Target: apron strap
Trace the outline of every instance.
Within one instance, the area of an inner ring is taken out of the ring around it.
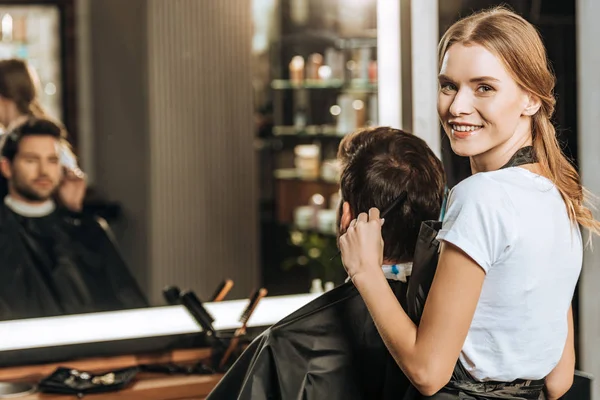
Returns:
[[[515,167],[527,164],[535,163],[537,162],[537,158],[535,154],[534,150],[532,146],[527,146],[519,149],[511,158],[507,163],[500,168],[501,169],[512,167]]]

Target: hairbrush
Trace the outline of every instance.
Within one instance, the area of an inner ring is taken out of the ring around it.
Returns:
[[[246,334],[247,323],[255,310],[261,299],[267,295],[267,291],[265,288],[261,288],[254,293],[251,297],[248,305],[243,312],[240,318],[240,322],[242,323],[242,326],[236,330],[229,344],[229,345],[220,361],[219,366],[220,370],[224,367],[228,360],[231,355],[237,347],[239,343],[240,337]]]
[[[211,298],[212,303],[213,302],[219,302],[223,300],[232,288],[234,285],[234,281],[230,279],[226,279],[218,286],[213,295]]]

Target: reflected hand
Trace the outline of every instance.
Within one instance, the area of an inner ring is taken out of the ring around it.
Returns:
[[[79,212],[83,209],[83,201],[86,193],[87,185],[85,173],[78,168],[73,170],[69,169],[65,169],[64,177],[57,191],[58,197],[61,203],[70,211]]]
[[[340,237],[339,242],[343,264],[350,278],[354,280],[355,277],[360,274],[370,274],[378,271],[381,272],[381,267],[383,260],[383,249],[384,243],[381,233],[381,229],[384,220],[379,218],[380,214],[379,210],[375,208],[371,208],[368,215],[362,212],[356,219],[351,222],[346,232]]]

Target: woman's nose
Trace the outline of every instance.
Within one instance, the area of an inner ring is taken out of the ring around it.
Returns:
[[[449,111],[453,116],[459,116],[465,114],[470,114],[473,109],[472,98],[467,92],[463,91],[458,91],[455,96],[450,106]]]

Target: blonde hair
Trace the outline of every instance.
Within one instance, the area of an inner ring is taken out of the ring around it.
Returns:
[[[600,222],[595,220],[590,209],[586,204],[588,194],[582,186],[578,172],[565,156],[561,150],[551,118],[554,112],[556,100],[554,96],[555,77],[550,67],[542,40],[536,28],[522,17],[503,7],[497,7],[476,13],[457,22],[448,29],[442,38],[438,48],[439,64],[440,68],[444,56],[449,48],[456,43],[481,45],[500,59],[514,79],[522,89],[535,96],[541,101],[541,107],[532,118],[532,135],[534,151],[544,176],[548,177],[556,186],[565,202],[571,222],[578,223],[593,233],[600,234]]]

